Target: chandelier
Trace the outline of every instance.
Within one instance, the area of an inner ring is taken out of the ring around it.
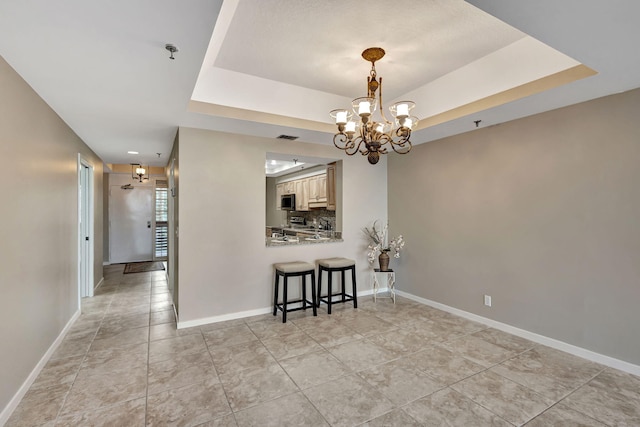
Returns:
[[[411,131],[417,126],[418,118],[410,114],[416,103],[409,101],[401,101],[394,104],[389,108],[394,120],[389,122],[384,114],[382,100],[382,78],[377,79],[375,63],[385,55],[385,51],[377,46],[363,50],[362,57],[372,63],[370,75],[367,79],[367,96],[354,99],[352,103],[353,112],[360,118],[358,122],[351,120],[355,115],[347,109],[337,109],[330,112],[330,116],[334,119],[339,131],[333,137],[334,146],[343,150],[349,155],[353,155],[358,152],[367,157],[370,164],[376,164],[379,160],[379,154],[388,154],[389,145],[396,153],[405,154],[411,150],[412,146],[410,139]],[[372,116],[379,105],[379,120],[373,120]],[[378,97],[376,100],[376,92],[379,88]]]
[[[139,182],[148,181],[149,179],[148,171],[148,167],[146,168],[140,164],[133,163],[131,164],[132,172],[132,179],[136,180],[138,178]]]

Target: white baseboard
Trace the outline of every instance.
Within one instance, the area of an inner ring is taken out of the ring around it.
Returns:
[[[69,329],[81,314],[81,310],[79,308],[73,315],[55,340],[40,360],[15,394],[0,414],[0,426],[6,424],[6,423],[39,374],[47,363],[66,335]]]
[[[178,321],[177,324],[177,329],[181,329],[198,326],[214,323],[231,320],[254,316],[264,314],[270,313],[273,307],[267,307],[269,308],[264,308],[239,312],[232,313],[216,316],[191,320],[182,322]]]
[[[561,351],[616,369],[638,376],[640,376],[640,366],[608,356],[551,338],[484,317],[452,307],[430,300],[413,295],[403,291],[396,290],[397,295],[401,296],[426,305],[445,311],[470,320],[485,324],[491,327]]]
[[[198,326],[225,321],[232,320],[254,316],[271,313],[273,308],[272,306],[264,308],[239,312],[232,313],[187,321],[182,322],[178,321],[177,324],[177,329],[181,329]],[[365,296],[373,294],[373,290],[368,290],[362,291],[358,290],[358,296]],[[387,288],[379,288],[378,292],[385,292]]]

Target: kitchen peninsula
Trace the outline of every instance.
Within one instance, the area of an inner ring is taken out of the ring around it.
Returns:
[[[339,234],[332,237],[319,236],[319,238],[315,238],[313,234],[305,236],[291,236],[285,235],[284,237],[280,236],[272,237],[266,237],[265,242],[267,247],[275,247],[284,246],[317,244],[342,242],[343,240]]]

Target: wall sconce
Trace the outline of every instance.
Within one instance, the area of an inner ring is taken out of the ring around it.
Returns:
[[[148,173],[149,167],[145,167],[139,164],[135,164],[133,163],[131,164],[132,170],[132,179],[136,179],[140,182],[147,181],[149,180],[149,176]]]

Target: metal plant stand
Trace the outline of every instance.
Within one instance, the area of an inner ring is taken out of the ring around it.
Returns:
[[[374,302],[376,302],[378,297],[379,298],[392,298],[394,305],[396,301],[395,284],[395,273],[391,268],[387,271],[382,271],[381,272],[379,268],[375,268],[373,272],[373,288]],[[388,291],[388,295],[381,296],[379,297],[378,294],[381,282],[378,277],[382,278],[382,283],[386,283],[386,287]]]

